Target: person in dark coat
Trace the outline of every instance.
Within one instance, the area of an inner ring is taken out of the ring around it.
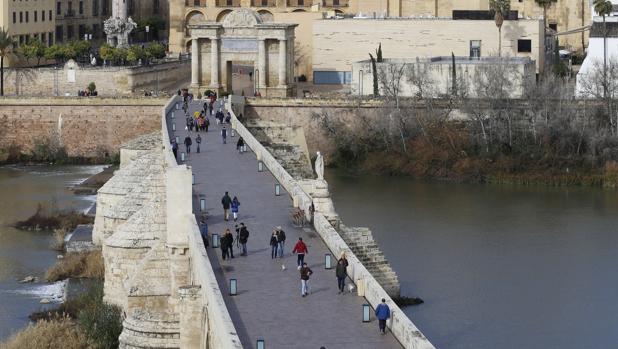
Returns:
[[[344,255],[342,255],[342,256],[338,261],[336,268],[336,275],[338,283],[339,293],[340,294],[344,292],[345,286],[345,280],[347,276],[347,272],[348,262]]]
[[[220,240],[220,247],[222,251],[222,259],[225,260],[227,256],[228,258],[229,256],[229,250],[228,245],[227,230],[223,235]]]
[[[171,142],[171,145],[172,151],[174,155],[175,159],[177,159],[178,148],[178,144],[177,144],[175,139],[174,138]]]
[[[304,297],[308,295],[309,291],[309,279],[312,274],[313,274],[312,270],[308,267],[307,263],[303,263],[302,267],[300,268],[301,286],[301,293],[302,297]]]
[[[277,239],[278,243],[279,257],[282,258],[283,258],[284,252],[284,248],[286,237],[285,233],[282,229],[281,226],[278,226],[276,230],[277,230]]]
[[[241,137],[240,136],[237,142],[237,149],[239,153],[242,153],[242,149],[244,145],[244,139]]]
[[[221,202],[224,212],[224,220],[227,221],[228,221],[229,217],[229,211],[232,201],[227,191],[226,191],[224,196],[222,197]]]
[[[233,217],[234,222],[238,221],[237,220],[239,209],[240,204],[238,199],[235,195],[231,203],[231,209]]]
[[[197,153],[200,153],[200,147],[202,140],[200,135],[198,134],[196,138],[197,149]]]
[[[227,243],[227,245],[226,243],[228,249],[230,258],[235,258],[233,252],[233,248],[234,238],[229,229],[229,228],[225,230],[224,238],[226,239]]]
[[[381,333],[381,334],[385,334],[386,322],[387,319],[390,318],[390,309],[386,303],[385,299],[383,297],[382,302],[382,303],[377,306],[375,310],[375,314],[379,321],[379,329]]]
[[[270,239],[271,253],[271,259],[273,259],[277,257],[278,246],[277,231],[275,230],[274,229]]]
[[[207,118],[209,117],[205,117],[204,122],[204,131],[207,132],[208,132],[209,127],[210,123],[209,119]]]
[[[191,149],[192,141],[191,137],[188,135],[187,135],[184,140],[184,143],[186,147],[187,154],[189,154]]]
[[[242,251],[241,256],[247,256],[247,244],[249,236],[249,232],[244,223],[240,223],[239,234],[239,243],[240,241]]]
[[[208,226],[205,221],[206,220],[202,219],[199,226],[201,236],[205,247],[207,247],[209,246],[208,235]]]
[[[226,144],[227,132],[227,130],[224,125],[221,130],[222,143],[225,144]]]

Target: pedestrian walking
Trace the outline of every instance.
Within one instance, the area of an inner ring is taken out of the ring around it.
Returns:
[[[226,144],[227,132],[227,131],[224,125],[223,128],[221,130],[222,143],[225,144]]]
[[[270,239],[271,253],[271,259],[273,259],[277,257],[278,246],[277,231],[275,230],[274,229]]]
[[[339,294],[344,293],[345,287],[345,280],[347,276],[347,268],[349,263],[348,262],[346,258],[344,253],[341,254],[343,255],[339,259],[337,263],[336,270],[336,277],[338,282]]]
[[[225,231],[220,240],[220,245],[222,252],[222,259],[224,260],[229,257],[228,238],[227,240],[226,233]]]
[[[239,231],[239,241],[241,245],[241,256],[247,256],[247,244],[249,236],[249,232],[245,225],[241,221]]]
[[[231,114],[228,110],[226,117],[225,118],[225,123],[230,124],[231,120]]]
[[[200,147],[202,140],[200,135],[198,134],[196,138],[197,153],[200,153]]]
[[[236,145],[239,153],[243,153],[242,152],[244,145],[244,139],[241,137],[239,137],[239,138]]]
[[[235,195],[231,203],[231,209],[233,217],[234,222],[236,222],[238,217],[238,213],[240,204],[238,199]]]
[[[225,232],[224,237],[225,238],[227,242],[227,246],[229,253],[230,258],[235,258],[233,252],[233,248],[234,238],[229,229],[228,227]]]
[[[208,118],[207,116],[204,120],[204,131],[207,132],[208,132],[209,127],[210,123],[209,119]]]
[[[186,151],[188,155],[189,154],[191,149],[192,141],[191,137],[188,135],[187,135],[184,140],[184,143],[186,147]]]
[[[303,242],[302,237],[299,237],[299,238],[293,249],[293,253],[297,253],[297,268],[300,269],[304,262],[304,258],[306,253],[308,253],[308,249],[305,243]]]
[[[175,139],[174,138],[171,142],[171,145],[172,151],[174,155],[175,159],[177,159],[178,147],[178,145]]]
[[[208,235],[208,226],[205,221],[204,219],[201,219],[199,227],[200,233],[201,236],[205,247],[207,247],[209,246]]]
[[[307,263],[303,263],[302,267],[300,268],[301,286],[301,293],[302,297],[304,297],[308,295],[309,291],[309,281],[310,277],[313,273],[311,269],[308,267]]]
[[[281,226],[278,226],[277,229],[277,239],[278,243],[279,257],[282,258],[284,253],[284,248],[286,237],[285,233],[282,229]]]
[[[222,197],[221,202],[223,207],[224,213],[224,220],[227,221],[228,221],[229,217],[229,211],[232,201],[227,191],[226,191],[224,196]]]
[[[381,333],[381,334],[385,334],[386,322],[387,319],[390,318],[390,309],[386,303],[385,299],[383,297],[382,299],[382,303],[377,306],[375,310],[375,314],[379,321],[379,329]]]

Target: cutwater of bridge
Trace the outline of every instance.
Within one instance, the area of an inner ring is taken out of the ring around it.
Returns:
[[[218,126],[212,121],[209,133],[202,132],[202,152],[186,154],[186,161],[177,162],[171,152],[169,137],[185,138],[184,117],[178,97],[173,97],[161,113],[162,132],[144,136],[124,145],[121,150],[121,166],[109,182],[99,190],[93,240],[102,246],[105,263],[105,301],[122,306],[126,316],[120,340],[120,348],[205,348],[230,349],[256,347],[256,339],[263,338],[267,348],[393,348],[434,348],[431,344],[397,306],[333,227],[336,220],[323,197],[309,195],[323,192],[324,188],[320,181],[294,179],[232,114],[232,121],[237,134],[242,136],[251,151],[243,154],[236,152],[235,137],[228,138],[229,144],[222,144]],[[221,260],[218,249],[204,247],[195,218],[206,215],[211,235],[235,226],[223,220],[220,200],[225,190],[240,198],[240,219],[250,230],[249,255],[241,257],[237,251],[234,260]],[[338,295],[334,271],[323,268],[325,253],[337,256],[346,251],[349,263],[348,274],[359,292]],[[304,298],[300,296],[300,279],[295,258],[289,253],[297,237],[303,237],[310,247],[306,259],[313,271],[310,295]],[[361,321],[362,304],[368,303],[374,308],[384,297],[393,312],[385,337],[378,334],[376,320],[366,324]],[[269,238],[274,226],[282,226],[288,236],[284,259],[270,259]],[[291,225],[290,212],[294,206],[307,212],[312,201],[316,203],[313,228],[296,228]],[[229,281],[232,277],[238,281],[238,295],[229,296]],[[281,196],[275,196],[275,183],[281,184]],[[200,211],[200,197],[205,199],[204,211]],[[262,162],[264,171],[258,172],[258,160]],[[190,106],[192,112],[201,106],[196,103]]]

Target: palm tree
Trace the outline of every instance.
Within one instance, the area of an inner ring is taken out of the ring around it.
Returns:
[[[0,96],[4,96],[4,58],[9,54],[11,50],[13,45],[13,41],[8,32],[9,31],[5,31],[3,27],[0,27]]]
[[[543,27],[544,33],[543,40],[545,40],[547,24],[547,10],[551,5],[551,3],[556,2],[558,1],[556,0],[535,0],[536,3],[543,8]]]
[[[510,10],[510,0],[490,0],[489,3],[490,8],[494,13],[494,17],[495,23],[498,28],[499,34],[499,43],[498,56],[501,57],[501,28],[504,21],[505,17],[507,17]]]
[[[604,94],[604,98],[608,97],[607,96],[607,48],[606,50],[607,33],[605,17],[612,12],[612,5],[611,1],[603,0],[594,0],[593,4],[595,12],[603,18],[603,28],[604,66],[603,77],[604,79],[603,84]]]

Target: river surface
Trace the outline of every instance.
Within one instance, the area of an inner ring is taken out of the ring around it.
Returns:
[[[75,196],[67,188],[79,183],[91,175],[100,171],[102,166],[2,166],[0,170],[0,342],[29,323],[28,316],[31,312],[44,309],[44,305],[39,303],[42,298],[52,299],[52,303],[60,301],[57,296],[62,294],[62,283],[50,284],[42,282],[22,284],[17,282],[30,274],[42,280],[46,269],[56,261],[57,252],[49,248],[52,241],[52,232],[21,231],[11,227],[15,222],[29,217],[36,211],[38,203],[53,205],[59,209],[73,208],[77,210],[86,210],[94,203],[95,196]]]
[[[331,170],[327,176],[336,209],[347,226],[368,226],[400,278],[403,295],[421,297],[426,304],[408,307],[404,310],[425,335],[440,349],[544,348],[576,349],[587,348],[618,348],[618,192],[591,188],[553,188],[463,184],[420,181],[402,178],[372,177],[353,177]]]

